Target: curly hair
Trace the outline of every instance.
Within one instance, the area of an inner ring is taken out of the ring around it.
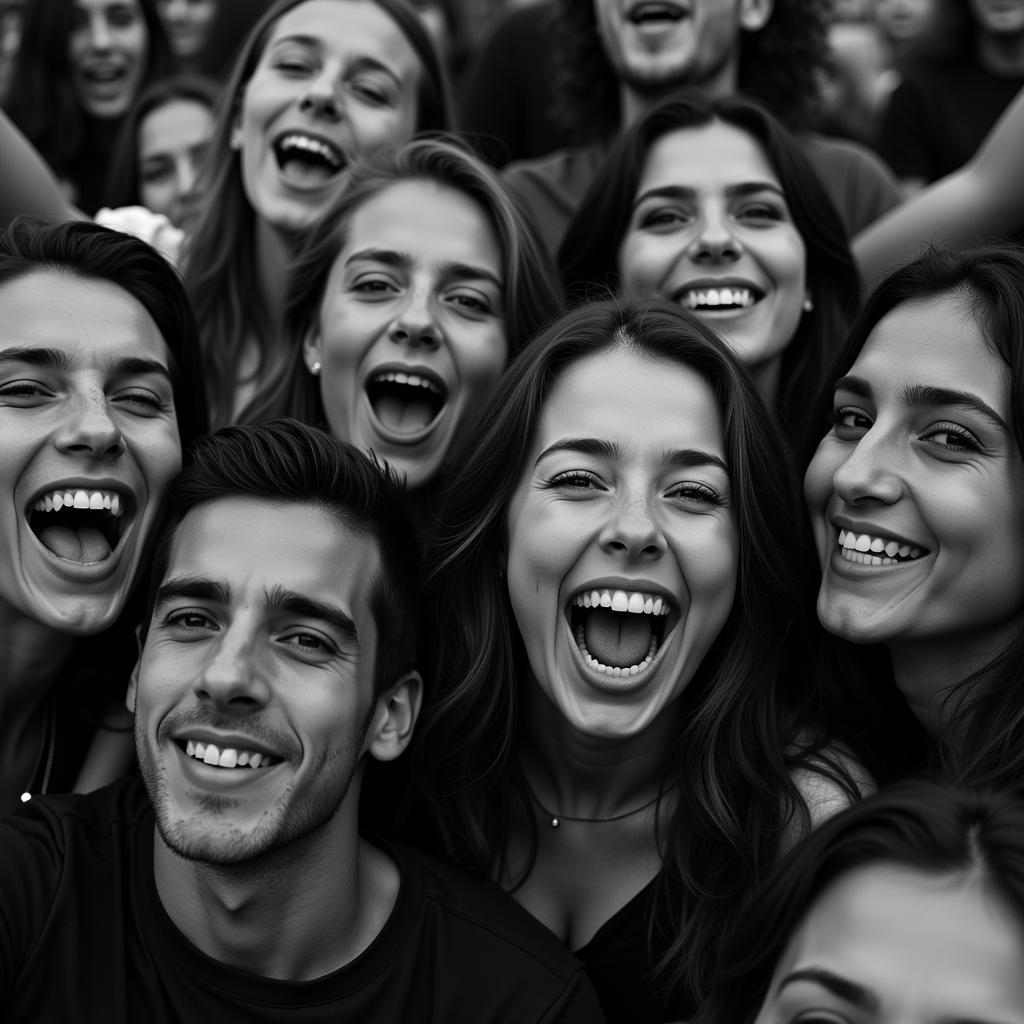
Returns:
[[[738,65],[739,90],[764,104],[777,117],[792,130],[806,129],[813,121],[819,73],[827,67],[829,58],[828,41],[829,5],[818,0],[775,0],[773,13],[763,30],[742,35]],[[581,144],[598,136],[613,136],[620,127],[619,80],[605,54],[597,31],[593,0],[557,0],[552,28],[559,56],[559,70],[555,80],[555,116],[566,135],[566,145]],[[667,88],[679,88],[687,83],[680,81],[667,83]]]

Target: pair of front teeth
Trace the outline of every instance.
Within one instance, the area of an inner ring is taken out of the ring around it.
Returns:
[[[573,600],[575,606],[589,608],[609,608],[616,612],[624,613],[656,615],[667,615],[669,611],[668,604],[662,598],[637,592],[627,592],[620,590],[593,590],[577,594]]]
[[[421,387],[440,395],[440,390],[434,382],[418,374],[399,371],[387,371],[377,375],[374,379],[374,383],[395,383],[412,386]]]
[[[839,546],[848,550],[852,550],[862,553],[871,553],[877,555],[884,555],[889,558],[899,558],[910,559],[919,557],[923,554],[923,550],[912,545],[900,544],[893,540],[887,541],[881,538],[863,534],[857,535],[852,531],[840,529],[838,539]]]
[[[33,506],[34,510],[48,512],[69,508],[98,511],[107,510],[114,516],[120,516],[122,511],[120,497],[117,493],[102,491],[90,491],[80,490],[55,491],[38,499]]]
[[[188,756],[201,760],[208,765],[229,768],[243,767],[256,768],[268,765],[273,759],[266,755],[258,752],[231,748],[220,748],[216,745],[211,743],[207,744],[189,740],[186,744],[186,752]]]
[[[297,149],[316,154],[321,157],[336,169],[341,167],[344,161],[338,150],[322,141],[301,134],[291,134],[280,140],[278,147],[283,153],[291,149]]]
[[[705,307],[729,306],[748,307],[754,305],[754,296],[749,288],[722,288],[714,289],[690,290],[685,295],[685,305],[690,309]]]

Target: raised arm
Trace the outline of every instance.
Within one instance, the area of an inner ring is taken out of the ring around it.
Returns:
[[[81,219],[83,215],[67,201],[53,172],[32,145],[4,113],[0,110],[0,226],[4,226],[18,214],[31,213],[51,220]]]
[[[857,235],[851,246],[865,282],[870,286],[893,265],[916,256],[924,243],[972,244],[993,237],[1006,237],[1024,229],[1024,93],[1023,89],[992,129],[974,158],[964,166],[915,195]]]

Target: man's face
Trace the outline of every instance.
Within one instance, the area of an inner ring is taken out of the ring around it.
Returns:
[[[719,94],[735,91],[741,31],[757,31],[769,20],[774,0],[594,0],[597,29],[607,56],[622,84],[641,95],[687,85],[706,87]]]
[[[374,745],[372,726],[381,705],[372,694],[377,631],[369,603],[380,564],[376,541],[312,505],[239,496],[214,500],[187,513],[175,534],[142,653],[129,692],[129,707],[136,715],[136,744],[141,768],[164,843],[182,857],[214,864],[235,864],[286,846],[325,826],[354,827],[358,785],[346,796],[364,753]]]

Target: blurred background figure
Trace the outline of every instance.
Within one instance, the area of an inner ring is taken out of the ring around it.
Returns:
[[[186,68],[199,61],[208,43],[219,5],[218,0],[158,0],[158,7],[171,48],[180,66]]]
[[[247,34],[270,5],[273,0],[157,0],[159,12],[180,70],[203,74],[218,80],[225,80],[235,58]]]
[[[21,36],[23,11],[25,0],[1,0],[0,5],[0,106],[5,103],[8,91]]]

